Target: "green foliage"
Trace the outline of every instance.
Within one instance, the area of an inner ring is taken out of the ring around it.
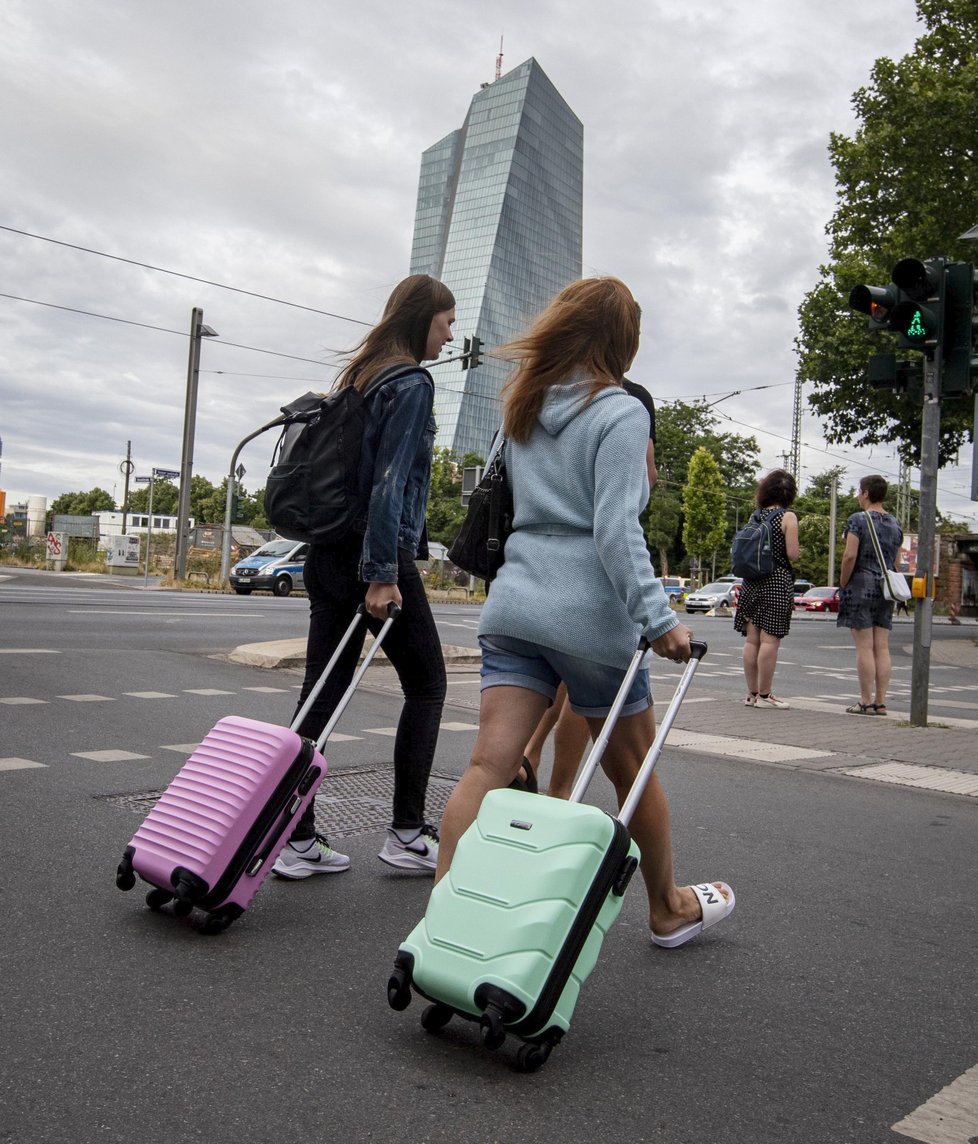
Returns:
[[[893,348],[894,335],[868,332],[865,317],[848,310],[848,292],[858,283],[886,285],[893,265],[901,258],[945,255],[953,261],[971,261],[974,245],[960,242],[958,236],[978,222],[978,9],[973,0],[917,0],[918,13],[926,28],[911,54],[896,62],[881,57],[873,66],[870,84],[854,93],[852,103],[860,124],[853,137],[833,133],[828,151],[836,173],[839,205],[827,228],[830,239],[830,262],[820,268],[819,281],[800,305],[799,375],[815,386],[809,402],[821,418],[827,440],[864,446],[895,441],[904,460],[919,464],[921,410],[893,391],[872,389],[863,379],[869,355]],[[939,464],[949,464],[970,432],[972,414],[966,403],[943,403]]]
[[[699,446],[688,463],[687,481],[683,496],[683,506],[685,521],[683,527],[683,541],[688,551],[699,557],[702,563],[723,546],[727,531],[725,510],[726,506],[723,476],[719,464],[707,448]]]
[[[111,495],[103,489],[97,487],[87,492],[64,493],[55,499],[49,507],[49,512],[54,515],[78,515],[85,516],[97,512],[115,510],[115,502]]]
[[[435,450],[434,454],[427,512],[428,539],[447,545],[454,540],[465,514],[465,509],[461,506],[462,472],[464,468],[483,464],[483,458],[473,453],[467,453],[460,460],[451,449],[441,448]]]

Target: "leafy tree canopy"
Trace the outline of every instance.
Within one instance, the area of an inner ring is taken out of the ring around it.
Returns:
[[[49,512],[56,515],[90,515],[95,512],[114,510],[116,506],[111,494],[101,488],[97,487],[87,492],[64,493],[55,499],[49,508]]]
[[[871,83],[854,94],[852,103],[860,124],[853,137],[833,133],[828,150],[836,173],[838,207],[827,227],[830,243],[830,262],[820,268],[819,280],[799,308],[800,332],[796,340],[800,376],[815,386],[808,402],[821,417],[827,440],[864,446],[895,441],[905,461],[919,465],[921,410],[897,392],[872,389],[864,379],[868,357],[894,348],[894,335],[868,332],[865,317],[848,310],[848,292],[858,283],[887,284],[893,265],[903,257],[946,256],[953,261],[975,261],[975,245],[959,241],[959,236],[978,222],[978,7],[973,0],[917,0],[918,17],[925,27],[912,52],[899,61],[879,58],[871,71]],[[971,402],[943,403],[939,465],[949,464],[971,431]]]

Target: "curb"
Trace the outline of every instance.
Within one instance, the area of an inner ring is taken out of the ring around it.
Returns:
[[[225,657],[230,662],[267,669],[302,669],[306,664],[306,638],[248,644],[237,647]],[[481,664],[481,654],[478,648],[467,648],[443,644],[442,650],[446,664],[477,665]],[[376,655],[374,663],[389,662],[382,649]],[[362,662],[371,642],[369,638],[358,662]]]

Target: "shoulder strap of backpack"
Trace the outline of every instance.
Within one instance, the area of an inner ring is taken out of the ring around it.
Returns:
[[[387,383],[398,377],[417,372],[424,374],[433,385],[433,379],[428,371],[419,365],[413,365],[395,364],[382,370],[369,381],[360,392],[362,397],[365,398]]]

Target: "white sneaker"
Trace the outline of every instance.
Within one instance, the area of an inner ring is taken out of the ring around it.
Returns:
[[[315,874],[341,872],[350,868],[350,858],[332,849],[323,835],[317,835],[314,839],[296,843],[288,842],[272,867],[272,872],[279,877],[292,880],[304,879]]]
[[[787,702],[776,697],[773,692],[766,696],[757,695],[755,706],[760,707],[764,707],[784,709],[790,709],[791,705]]]
[[[417,870],[434,873],[438,857],[438,835],[434,827],[426,824],[412,837],[405,841],[402,835],[410,833],[389,828],[387,839],[378,856],[382,861],[395,868],[411,870]]]

